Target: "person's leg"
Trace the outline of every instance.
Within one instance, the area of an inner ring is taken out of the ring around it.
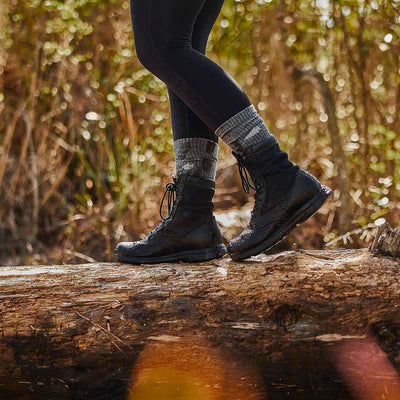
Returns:
[[[174,261],[202,261],[223,256],[227,251],[222,242],[222,237],[212,213],[213,209],[212,199],[215,186],[214,180],[218,146],[218,138],[209,126],[202,121],[181,99],[168,85],[171,108],[174,137],[174,147],[177,165],[177,171],[174,183],[167,186],[169,216],[162,221],[144,240],[136,242],[123,242],[118,244],[115,250],[116,257],[119,261],[134,263],[152,263]],[[205,53],[206,44],[209,34],[224,0],[208,0],[200,11],[193,27],[192,44],[199,52]]]
[[[250,225],[239,238],[230,242],[229,249],[232,258],[241,259],[258,253],[270,247],[290,232],[298,224],[309,218],[323,203],[331,191],[289,161],[286,153],[282,152],[274,136],[270,132],[244,92],[232,77],[217,64],[191,46],[191,35],[195,21],[206,1],[202,0],[131,0],[132,21],[137,55],[142,64],[167,84],[215,133],[229,144],[234,151],[241,166],[248,169],[256,187],[255,204]]]
[[[169,99],[170,103],[172,128],[174,141],[185,138],[202,138],[218,142],[218,138],[214,131],[178,96],[170,86],[168,86]],[[220,12],[225,0],[206,0],[194,24],[191,41],[194,49],[205,55],[208,38],[211,31]]]
[[[274,136],[270,133],[243,90],[231,76],[220,66],[192,46],[192,36],[199,18],[211,18],[211,14],[216,14],[217,6],[220,7],[220,0],[131,0],[131,9],[136,51],[138,57],[142,64],[167,84],[170,91],[172,91],[214,132],[232,117],[240,114],[240,119],[246,118],[241,133],[240,142],[253,144],[259,141],[266,141],[276,143]],[[186,117],[192,116],[181,112],[172,122],[177,134],[176,140],[181,135],[185,135],[183,126],[187,123]],[[192,166],[192,163],[180,162],[179,157],[189,147],[195,148],[184,141],[176,142],[175,150],[178,155],[178,169],[180,165]],[[227,134],[223,138],[235,150],[238,139],[236,133],[232,138]],[[203,143],[198,146],[201,151],[212,146]],[[174,97],[170,108],[174,110]],[[206,41],[202,36],[203,47]],[[189,158],[194,161],[195,156]],[[207,171],[208,176],[213,173]],[[183,108],[179,102],[178,107]],[[256,125],[256,131],[252,129]]]
[[[176,175],[183,173],[215,180],[218,149],[218,137],[212,129],[174,92],[172,88],[168,86],[169,100],[170,104],[176,164]],[[192,47],[201,53],[205,55],[208,38],[222,7],[224,0],[206,0],[194,24],[192,35]]]
[[[234,79],[219,65],[196,49],[192,48],[192,34],[198,17],[207,0],[131,0],[131,11],[136,53],[141,63],[155,75],[162,80],[214,131],[225,121],[251,104],[246,94]]]
[[[212,8],[220,0],[131,0],[131,9],[136,51],[138,57],[142,64],[167,84],[170,89],[210,128],[220,136],[237,152],[249,146],[264,141],[268,146],[277,145],[273,148],[278,148],[275,137],[271,134],[244,91],[230,75],[221,67],[199,51],[192,47],[192,34],[204,7]],[[176,119],[177,131],[183,132],[181,127],[186,123],[181,117]],[[240,132],[236,129],[230,129],[232,122],[240,124]],[[280,168],[279,162],[274,167]],[[285,158],[277,157],[278,161]]]

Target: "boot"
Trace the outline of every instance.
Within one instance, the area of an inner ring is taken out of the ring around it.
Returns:
[[[269,249],[285,237],[298,225],[310,218],[323,204],[331,193],[331,189],[323,185],[313,176],[296,165],[289,162],[283,162],[285,169],[272,171],[274,167],[271,163],[271,150],[261,142],[246,149],[243,155],[232,153],[237,159],[244,190],[248,193],[250,188],[255,189],[255,202],[250,221],[248,225],[239,237],[235,238],[228,243],[228,252],[231,258],[236,261],[242,260],[265,251]],[[287,160],[287,154],[281,151],[278,157],[284,154]],[[250,183],[248,173],[253,181],[254,185]]]
[[[215,182],[186,174],[182,174],[178,177],[173,177],[174,182],[167,185],[160,207],[160,214],[162,221],[145,239],[135,242],[120,242],[115,249],[115,256],[118,261],[135,264],[150,263],[173,262],[181,261],[186,262],[200,262],[222,257],[226,254],[226,248],[222,241],[222,236],[213,215],[213,205],[212,200],[215,189]],[[162,214],[162,207],[166,194],[168,194],[168,208],[169,214],[166,218]]]

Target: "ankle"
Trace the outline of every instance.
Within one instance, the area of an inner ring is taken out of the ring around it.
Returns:
[[[185,174],[182,174],[176,178],[178,188],[179,203],[181,207],[198,213],[212,215],[214,206],[212,201],[215,191],[215,181],[210,179],[206,179],[202,177]]]
[[[214,141],[203,138],[183,138],[175,141],[174,144],[174,149],[176,161],[176,175],[178,176],[182,174],[191,175],[214,181],[216,174],[216,167],[218,151],[218,144]]]
[[[275,136],[271,133],[258,113],[253,104],[245,108],[241,111],[230,118],[218,127],[214,133],[223,140],[231,147],[233,151],[239,154],[243,154],[248,147],[262,143],[266,146],[271,146],[277,143]]]

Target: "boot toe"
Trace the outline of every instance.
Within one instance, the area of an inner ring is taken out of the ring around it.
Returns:
[[[128,255],[131,253],[135,246],[134,247],[134,242],[121,242],[119,243],[118,243],[114,250],[115,255]]]
[[[241,235],[229,241],[227,247],[228,253],[234,261],[236,259],[241,259],[241,255],[245,253],[250,250],[256,246],[260,245],[264,240],[272,234],[276,225],[276,221],[271,222],[271,223],[262,227],[258,227],[257,229],[250,229],[248,226],[241,234]]]
[[[147,245],[142,241],[139,241],[135,242],[122,242],[118,243],[114,251],[115,256],[118,258],[118,256],[130,256],[135,257],[148,256],[149,254],[149,250],[152,250],[152,247]]]

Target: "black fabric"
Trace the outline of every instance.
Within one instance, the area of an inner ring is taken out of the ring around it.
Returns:
[[[223,4],[225,0],[131,0],[131,12],[136,52],[140,62],[152,73],[167,84],[170,101],[174,140],[187,137],[202,137],[217,142],[217,138],[214,132],[221,124],[251,104],[250,100],[242,89],[232,77],[221,67],[204,54],[208,37]]]
[[[292,168],[293,164],[288,158],[287,153],[280,149],[279,143],[275,143],[274,145],[264,150],[260,150],[260,156],[262,156],[262,164],[260,167],[263,175],[272,175],[281,173],[286,171]],[[262,142],[257,146],[262,147]]]

